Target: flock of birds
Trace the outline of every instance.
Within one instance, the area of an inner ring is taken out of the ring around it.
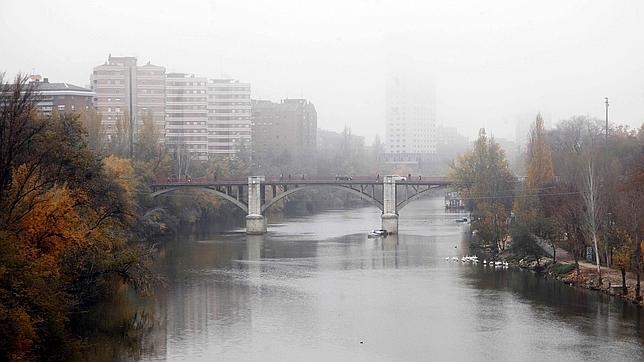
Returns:
[[[464,256],[460,258],[460,259],[456,257],[446,257],[445,260],[448,261],[457,262],[477,264],[479,263],[479,260],[477,256]],[[487,265],[495,267],[508,267],[509,263],[506,261],[494,261],[490,260],[489,263],[487,260],[483,260],[483,265]]]

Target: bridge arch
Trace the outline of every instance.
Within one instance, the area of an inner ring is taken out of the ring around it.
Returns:
[[[261,212],[263,215],[265,211],[279,201],[288,196],[299,191],[309,189],[324,187],[334,188],[340,190],[351,193],[358,196],[362,197],[382,211],[383,210],[383,206],[381,202],[373,198],[369,195],[358,190],[349,187],[338,185],[303,185],[298,187],[284,192],[279,194],[273,198],[267,201],[261,208]]]
[[[222,192],[211,188],[200,186],[195,186],[190,188],[207,191],[208,192],[224,199],[230,202],[239,208],[247,214],[248,214],[248,206],[239,200],[238,200],[230,195],[226,194]],[[152,198],[156,198],[158,196],[178,190],[186,188],[183,186],[181,187],[172,187],[159,190],[151,194]]]
[[[397,204],[396,209],[397,213],[398,212],[404,207],[412,201],[416,200],[430,192],[440,188],[444,186],[442,185],[437,185],[435,186],[430,186],[426,189],[421,190],[417,192],[417,193]]]

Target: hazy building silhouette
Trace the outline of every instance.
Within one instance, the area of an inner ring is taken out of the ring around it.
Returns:
[[[407,154],[436,153],[436,146],[434,135],[436,129],[435,112],[435,98],[432,84],[419,79],[395,75],[390,78],[387,83],[386,102],[386,122],[385,145],[387,153]]]
[[[209,79],[207,86],[207,119],[208,141],[208,154],[213,155],[230,155],[234,154],[244,147],[250,147],[251,135],[251,103],[250,96],[251,88],[249,83],[242,83],[237,80],[229,79]]]
[[[317,137],[317,114],[314,104],[304,99],[285,99],[278,103],[266,100],[252,100],[252,141],[255,163],[264,166],[279,163],[287,163],[298,166],[303,166],[306,161],[311,164],[311,156],[315,154]]]
[[[208,132],[207,123],[208,119],[207,106],[207,78],[183,73],[167,73],[166,78],[166,118],[165,141],[167,146],[174,151],[187,152],[194,158],[204,160],[208,158]]]
[[[91,77],[92,88],[96,94],[96,108],[102,116],[102,125],[108,137],[116,133],[116,124],[119,119],[129,119],[131,108],[134,121],[135,132],[141,125],[144,115],[151,114],[158,128],[162,130],[165,123],[165,67],[148,64],[141,66],[137,66],[137,57],[114,57],[110,55],[104,64],[94,67]]]
[[[435,97],[433,84],[422,77],[400,73],[390,77],[387,82],[386,96],[385,161],[394,167],[401,165],[414,169],[426,168],[426,165],[435,161],[437,149],[435,135],[436,129],[435,108]]]
[[[144,65],[137,66],[136,79],[136,107],[135,105],[137,125],[140,125],[144,116],[151,116],[161,136],[165,126],[165,79],[166,69],[161,66],[154,65],[149,62]]]

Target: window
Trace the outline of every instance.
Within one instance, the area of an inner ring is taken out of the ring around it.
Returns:
[[[65,105],[58,105],[58,111],[64,111],[65,109]]]

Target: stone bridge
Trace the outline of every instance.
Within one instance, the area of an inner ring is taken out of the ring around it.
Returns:
[[[246,213],[246,230],[248,234],[264,234],[267,230],[266,219],[264,215],[265,211],[279,201],[292,194],[322,187],[338,189],[361,197],[380,209],[382,213],[382,228],[391,233],[398,233],[398,212],[410,202],[439,187],[445,186],[451,183],[447,177],[421,177],[417,180],[403,180],[398,176],[385,176],[381,179],[374,177],[356,177],[345,180],[320,180],[268,179],[263,176],[250,176],[248,180],[196,181],[165,182],[151,185],[152,197],[156,197],[179,190],[192,189],[204,190],[225,199],[238,207]]]

